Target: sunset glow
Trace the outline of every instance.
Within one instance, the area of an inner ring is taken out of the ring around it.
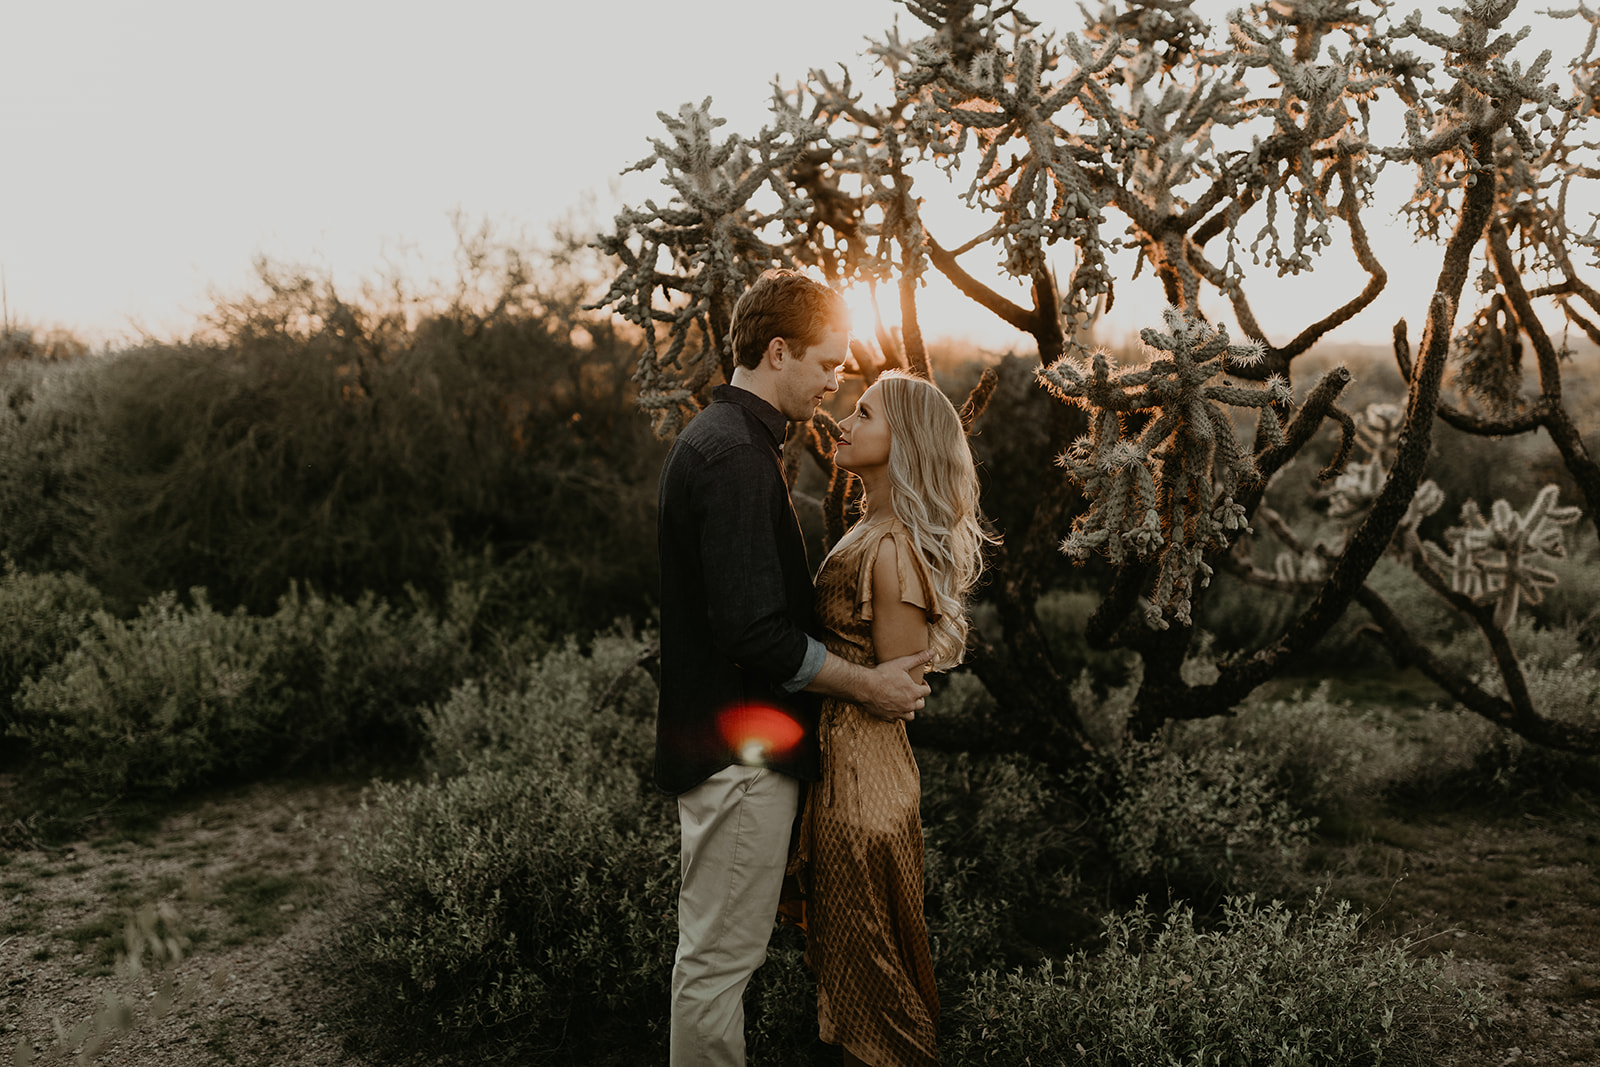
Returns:
[[[855,337],[864,341],[872,339],[877,331],[873,305],[875,297],[878,310],[886,327],[892,329],[900,325],[900,312],[898,288],[894,283],[879,283],[874,286],[864,282],[858,282],[844,288],[842,292],[846,303],[851,312],[852,332]]]

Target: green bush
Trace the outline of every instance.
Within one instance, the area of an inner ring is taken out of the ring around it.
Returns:
[[[609,636],[585,656],[573,643],[546,656],[512,687],[465,683],[425,719],[436,761],[450,776],[376,786],[348,856],[365,889],[341,952],[372,994],[370,1026],[358,1024],[369,1040],[467,1042],[544,1062],[590,1063],[662,1040],[675,931],[677,829],[670,803],[650,791],[643,773],[652,745],[653,686],[637,667],[644,645],[626,636]]]
[[[77,644],[80,634],[89,626],[91,614],[103,606],[99,592],[78,576],[68,573],[28,574],[21,571],[8,559],[0,579],[0,734],[11,719],[11,702],[22,683],[65,655]]]
[[[105,450],[100,417],[100,375],[104,365],[97,359],[66,363],[17,361],[0,363],[0,551],[28,572],[77,571],[91,542],[99,504],[89,482]]]
[[[204,586],[218,606],[268,613],[289,583],[298,580],[351,602],[367,591],[398,602],[412,585],[437,601],[487,553],[505,579],[504,595],[489,598],[490,624],[505,628],[530,615],[543,633],[591,632],[619,616],[646,617],[655,590],[654,486],[665,449],[633,404],[634,343],[604,319],[579,311],[572,267],[549,262],[537,278],[530,257],[468,237],[461,284],[449,293],[419,294],[397,284],[347,301],[327,279],[262,265],[256,293],[219,305],[204,328],[185,340],[151,341],[95,359],[48,365],[23,361],[0,365],[0,549],[27,569],[81,572],[124,615],[161,590]]]
[[[412,592],[408,608],[400,609],[368,593],[352,604],[293,587],[264,624],[271,651],[266,668],[275,680],[275,697],[282,710],[281,762],[289,766],[317,765],[355,753],[371,757],[412,756],[423,741],[421,709],[444,696],[473,665],[471,646],[480,595],[459,584],[448,590],[444,612],[437,614],[421,596]]]
[[[77,648],[23,684],[16,707],[18,721],[11,729],[28,741],[41,778],[52,780],[84,796],[116,796],[131,792],[176,790],[233,771],[252,772],[270,751],[277,726],[261,620],[240,610],[227,615],[212,609],[203,590],[193,590],[193,607],[185,607],[169,592],[142,606],[136,618],[124,622],[100,610]]]
[[[1296,810],[1317,816],[1348,814],[1370,807],[1414,769],[1394,724],[1375,711],[1359,711],[1348,702],[1332,699],[1330,682],[1322,682],[1309,691],[1297,690],[1285,699],[1249,698],[1233,716],[1171,724],[1168,744],[1191,756],[1220,748],[1249,753],[1261,774],[1280,796]]]
[[[1458,802],[1463,799],[1541,803],[1561,799],[1576,791],[1593,794],[1600,779],[1600,758],[1555,750],[1535,744],[1469,711],[1455,710],[1446,713],[1453,725],[1438,730],[1439,738],[1395,791],[1411,803]],[[1540,714],[1554,721],[1591,726],[1600,714],[1600,671],[1593,651],[1583,648],[1579,633],[1571,629],[1539,627],[1524,619],[1511,631],[1531,701]],[[1476,644],[1465,637],[1447,653],[1477,682],[1494,695],[1504,696],[1504,682],[1489,664],[1479,636]]]
[[[1315,821],[1298,813],[1274,784],[1271,773],[1256,754],[1238,747],[1177,751],[1166,738],[1146,742],[1126,741],[1081,778],[1105,855],[1119,881],[1130,888],[1164,886],[1176,896],[1201,897],[1236,886],[1245,878],[1269,875],[1300,852]]]
[[[1143,905],[1106,920],[1104,951],[1043,964],[1034,972],[984,973],[953,1003],[944,1051],[948,1062],[966,1064],[1089,1064],[1104,1067],[1183,1067],[1232,1063],[1282,1067],[1434,1062],[1440,1046],[1474,1028],[1487,1005],[1481,994],[1456,988],[1437,959],[1418,959],[1409,940],[1370,944],[1361,937],[1361,924],[1343,902],[1329,909],[1318,896],[1298,915],[1276,901],[1262,908],[1251,898],[1229,900],[1218,931],[1199,930],[1188,907],[1174,906],[1159,921]]]
[[[90,799],[167,792],[277,770],[322,767],[355,754],[413,753],[419,736],[418,704],[438,698],[470,668],[471,597],[456,593],[452,612],[439,619],[420,603],[403,613],[368,595],[352,606],[296,590],[282,598],[277,613],[265,617],[213,609],[205,590],[194,589],[188,606],[167,592],[146,603],[131,620],[96,610],[76,647],[21,685],[9,732],[29,743],[33,765],[30,781]]]
[[[1082,820],[1068,818],[1076,812],[1042,768],[1020,757],[985,757],[919,752],[923,784],[922,812],[926,841],[926,912],[936,968],[941,983],[964,982],[973,970],[1037,958],[1042,950],[1057,947],[1059,918],[1073,892],[1075,862],[1090,842],[1075,838],[1066,827]]]

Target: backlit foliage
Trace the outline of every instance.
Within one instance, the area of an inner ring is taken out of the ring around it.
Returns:
[[[1113,373],[1109,355],[1099,351],[1087,360],[1065,357],[1040,371],[1041,381],[1060,398],[1085,406],[1093,412],[1091,435],[1076,440],[1057,460],[1082,487],[1091,504],[1074,522],[1061,550],[1079,560],[1098,550],[1119,565],[1131,558],[1158,558],[1159,570],[1148,614],[1155,625],[1166,626],[1161,613],[1169,608],[1184,625],[1190,624],[1190,599],[1195,588],[1207,584],[1212,573],[1204,555],[1227,547],[1234,532],[1248,528],[1248,519],[1234,497],[1241,483],[1259,479],[1251,454],[1238,440],[1224,406],[1259,409],[1263,436],[1273,445],[1284,442],[1274,405],[1290,401],[1287,383],[1275,377],[1264,389],[1211,382],[1228,367],[1259,362],[1260,346],[1230,344],[1227,332],[1169,307],[1164,317],[1168,333],[1146,328],[1141,335],[1154,357],[1138,368]],[[1136,414],[1148,419],[1137,433],[1125,433],[1125,419]]]
[[[1061,476],[1040,473],[1034,510],[994,553],[989,590],[1004,636],[977,639],[968,662],[1019,723],[1015,741],[1070,763],[1092,746],[1035,611],[1052,547],[1112,566],[1107,595],[1084,629],[1092,646],[1135,649],[1147,665],[1129,729],[1147,735],[1167,720],[1222,713],[1317,644],[1354,601],[1458,701],[1544,744],[1600,749],[1600,725],[1553,729],[1527,696],[1503,622],[1548,587],[1547,568],[1495,514],[1461,526],[1460,590],[1428,565],[1416,531],[1443,499],[1427,476],[1434,418],[1487,438],[1545,430],[1580,488],[1588,515],[1600,514],[1600,472],[1561,393],[1565,345],[1538,318],[1542,299],[1599,345],[1600,292],[1580,272],[1600,247],[1584,198],[1600,171],[1596,137],[1599,13],[1586,6],[1541,14],[1511,0],[1470,0],[1427,14],[1349,0],[1264,0],[1229,11],[1184,0],[1120,0],[1067,13],[1078,25],[1049,28],[1017,0],[904,0],[909,17],[868,44],[878,78],[820,67],[797,85],[776,85],[767,129],[715,142],[709,101],[664,118],[671,135],[646,162],[675,192],[671,204],[623,212],[599,244],[620,263],[605,303],[644,326],[669,325],[671,341],[641,364],[639,379],[659,430],[670,432],[706,401],[718,360],[729,374],[725,314],[750,276],[773,264],[810,266],[831,283],[896,284],[900,321],[874,328],[880,358],[930,373],[917,310],[920,285],[930,269],[1036,343],[1044,387],[1070,408],[1049,421]],[[1356,416],[1339,408],[1346,368],[1291,394],[1295,360],[1371,305],[1391,282],[1366,228],[1399,215],[1419,241],[1439,243],[1436,268],[1412,279],[1417,341],[1403,320],[1393,330],[1406,399]],[[1485,633],[1506,697],[1451,675],[1365,583],[1385,554],[1404,559]],[[1214,681],[1181,676],[1203,590],[1219,564],[1255,584],[1303,595],[1272,638],[1224,657]],[[1142,332],[1154,358],[1134,369],[1093,351],[1090,326],[1115,300],[1118,280],[1152,269],[1170,306],[1165,327]],[[1333,534],[1302,539],[1266,503],[1271,482],[1330,420],[1343,431],[1338,452],[1320,476]],[[1249,290],[1261,275],[1297,276],[1302,320],[1291,336],[1270,337],[1256,317]],[[1527,46],[1525,20],[1569,19],[1583,45],[1564,73]],[[1285,543],[1273,571],[1258,570],[1240,544],[1261,518]],[[1316,270],[1323,256],[1347,248],[1366,276],[1348,292]],[[826,498],[830,537],[841,533],[848,481],[834,474]],[[799,436],[825,469],[833,436],[822,422]],[[1254,409],[1254,440],[1236,438],[1230,412]],[[963,413],[980,433],[992,379]],[[959,222],[927,208],[940,195],[969,207]],[[1410,193],[1394,199],[1384,169],[1412,175]],[[1213,300],[1231,312],[1237,343],[1214,321]],[[1020,724],[1048,708],[1047,742]],[[870,378],[880,359],[860,345],[856,365]],[[1538,366],[1537,395],[1524,380],[1524,360]]]

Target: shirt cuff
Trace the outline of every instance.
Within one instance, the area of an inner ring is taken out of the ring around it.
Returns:
[[[825,646],[813,636],[806,635],[807,649],[801,665],[795,675],[780,687],[787,693],[799,692],[812,683],[826,662],[827,654]]]

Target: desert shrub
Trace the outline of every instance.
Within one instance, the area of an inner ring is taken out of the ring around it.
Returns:
[[[1042,593],[1034,606],[1041,629],[1050,643],[1054,662],[1063,673],[1076,677],[1086,673],[1098,691],[1125,683],[1136,655],[1125,649],[1104,650],[1091,647],[1085,636],[1086,623],[1099,602],[1098,594],[1085,590],[1054,589]]]
[[[88,478],[105,450],[99,422],[99,377],[103,364],[96,359],[68,363],[17,361],[0,364],[0,551],[23,569],[35,573],[77,570],[82,565],[84,550],[92,538],[97,506]]]
[[[294,586],[279,602],[276,612],[265,621],[265,636],[271,649],[266,668],[274,680],[274,698],[282,709],[280,761],[289,766],[310,766],[358,753],[368,757],[406,757],[418,751],[423,735],[420,709],[443,697],[474,663],[471,647],[479,593],[458,583],[447,592],[444,612],[436,612],[419,594],[411,593],[408,605],[399,608],[367,592],[352,604]]]
[[[1201,930],[1189,908],[1176,904],[1158,919],[1143,904],[1106,920],[1104,951],[1046,963],[1034,971],[986,972],[955,1003],[944,1051],[949,1061],[966,1064],[1079,1063],[1118,1067],[1236,1063],[1269,1065],[1431,1063],[1440,1046],[1475,1027],[1487,1000],[1452,984],[1438,959],[1417,957],[1406,939],[1380,943],[1363,940],[1360,922],[1343,902],[1330,907],[1318,896],[1299,914],[1276,902],[1261,907],[1251,898],[1229,900],[1219,930]]]
[[[470,680],[457,687],[442,704],[421,711],[431,768],[447,777],[475,766],[518,767],[566,757],[577,758],[599,742],[613,755],[632,760],[625,768],[643,782],[648,776],[654,736],[649,729],[655,710],[655,685],[644,668],[653,654],[653,640],[635,637],[627,624],[596,636],[584,649],[573,636],[505,680]],[[603,702],[606,715],[590,717],[590,712]]]
[[[1412,763],[1402,752],[1396,727],[1375,709],[1358,710],[1349,702],[1332,699],[1330,682],[1324,681],[1309,690],[1298,690],[1283,698],[1251,697],[1234,716],[1173,724],[1168,744],[1188,755],[1221,748],[1248,752],[1274,789],[1295,810],[1318,816],[1352,813],[1379,801],[1390,787],[1409,773]]]
[[[141,791],[165,792],[213,779],[226,771],[252,772],[271,750],[277,717],[266,667],[270,652],[262,634],[262,621],[240,610],[226,614],[212,608],[203,591],[196,589],[191,607],[182,605],[174,593],[163,594],[144,605],[134,619],[125,621],[100,610],[76,649],[23,684],[16,703],[17,721],[10,729],[29,743],[39,779],[48,779],[82,796],[112,796]]]
[[[756,971],[745,994],[747,1061],[779,1067],[814,1067],[819,1064],[831,1066],[839,1061],[839,1049],[823,1044],[818,1035],[816,981],[803,962],[805,939],[798,927],[777,927],[769,944],[766,962]]]
[[[1600,648],[1600,549],[1590,525],[1584,524],[1569,539],[1569,556],[1550,564],[1550,569],[1558,575],[1558,584],[1546,591],[1541,605],[1524,605],[1519,617],[1525,615],[1539,624],[1541,630],[1570,633],[1582,649]]]
[[[379,1023],[367,1035],[469,1042],[546,1062],[590,1063],[661,1038],[674,942],[677,831],[670,804],[650,791],[643,774],[651,750],[651,683],[636,667],[644,645],[622,634],[598,639],[589,655],[571,643],[535,663],[515,685],[464,684],[425,718],[436,761],[450,776],[376,785],[348,855],[364,888],[343,953],[362,976]]]
[[[1459,710],[1448,712],[1456,726],[1439,732],[1440,738],[1395,791],[1410,802],[1509,800],[1535,804],[1561,800],[1575,791],[1594,793],[1600,784],[1600,759],[1538,746],[1470,712]],[[1600,713],[1600,662],[1575,629],[1536,626],[1531,620],[1520,620],[1511,633],[1532,702],[1544,717],[1559,722],[1593,724]],[[1464,635],[1446,653],[1489,692],[1504,696],[1504,680],[1489,666],[1480,635]]]
[[[1274,875],[1297,856],[1316,820],[1299,811],[1278,779],[1281,761],[1244,743],[1217,744],[1189,732],[1205,724],[1172,723],[1148,741],[1128,737],[1126,727],[1132,703],[1142,681],[1143,665],[1135,661],[1125,684],[1098,691],[1085,671],[1072,688],[1085,728],[1096,744],[1096,755],[1073,773],[1068,787],[1085,809],[1086,823],[1098,839],[1097,857],[1111,879],[1128,891],[1159,890],[1175,897],[1213,898],[1245,881]],[[1210,638],[1203,636],[1196,644],[1196,655],[1181,668],[1192,685],[1210,670]]]
[[[504,595],[487,601],[490,624],[507,627],[529,613],[545,633],[593,631],[619,616],[646,617],[654,588],[654,486],[665,448],[633,405],[633,341],[607,320],[579,310],[577,269],[468,237],[461,284],[449,293],[417,293],[398,283],[347,300],[326,278],[262,264],[256,292],[219,304],[203,327],[185,340],[149,341],[99,358],[62,364],[22,361],[0,365],[0,548],[26,569],[79,571],[124,615],[160,590],[205,586],[216,605],[267,614],[290,582],[298,580],[350,602],[369,591],[398,602],[412,585],[442,603],[450,583],[486,553],[509,580]]]
[[[1298,813],[1273,782],[1271,772],[1255,754],[1238,746],[1182,752],[1160,738],[1146,742],[1128,740],[1081,775],[1083,799],[1095,816],[1092,824],[1117,880],[1129,888],[1162,888],[1176,896],[1199,898],[1228,890],[1246,879],[1262,879],[1293,859],[1304,845],[1315,820]]]
[[[78,576],[67,573],[26,574],[7,559],[0,580],[0,733],[11,718],[11,702],[22,682],[61,658],[76,645],[80,634],[89,624],[91,614],[103,606],[99,592]]]
[[[971,971],[1039,956],[1041,940],[1048,948],[1059,931],[1054,920],[1072,895],[1075,860],[1088,843],[1073,836],[1068,815],[1076,813],[1056,782],[1038,765],[1019,756],[974,757],[921,751],[918,756],[923,782],[922,812],[926,844],[926,909],[933,955],[941,983],[964,980]]]
[[[403,612],[370,595],[351,605],[294,589],[268,617],[214,609],[204,589],[194,589],[187,605],[170,592],[152,599],[127,621],[100,610],[93,613],[75,648],[22,684],[9,732],[29,743],[33,763],[29,781],[91,799],[138,793],[161,793],[273,771],[329,766],[356,753],[402,755],[414,752],[419,733],[417,704],[439,697],[469,669],[470,596],[458,592],[453,610],[441,618],[420,602]]]

